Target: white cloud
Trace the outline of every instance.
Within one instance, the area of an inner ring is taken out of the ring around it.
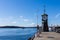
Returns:
[[[29,24],[24,24],[25,27],[34,27],[35,25],[35,23],[27,23]]]
[[[14,18],[11,16],[8,17],[0,18],[0,20],[10,20]]]
[[[60,13],[59,13],[54,17],[57,18],[60,16]]]
[[[16,25],[19,25],[20,24],[20,26],[34,26],[35,25],[35,23],[31,23],[32,22],[32,19],[30,20],[31,19],[25,18],[24,16],[19,16],[20,17],[15,19],[15,17],[14,16],[9,16],[10,17],[0,18],[0,21],[1,21],[0,23],[3,21],[3,22],[1,26],[4,26],[4,25],[15,25],[16,24]],[[24,24],[24,23],[26,23]],[[21,19],[21,20],[20,20]],[[1,20],[2,20],[2,21]],[[20,22],[20,23],[19,23]],[[5,23],[5,24],[4,23]],[[7,24],[6,24],[7,23]],[[4,25],[3,24],[4,24]],[[22,24],[22,25],[21,25]]]
[[[28,22],[30,20],[28,19],[24,19],[25,22]]]
[[[31,23],[30,26],[35,26],[35,23]]]
[[[18,22],[12,22],[14,24]]]
[[[31,23],[31,25],[34,25],[36,23]]]
[[[28,19],[23,16],[20,16],[21,21],[26,22],[31,22],[33,20]]]
[[[9,19],[13,19],[12,15],[11,17],[10,15]]]
[[[23,16],[20,16],[20,18],[23,18]]]
[[[2,25],[1,23],[0,27],[2,26],[6,26],[4,25]]]

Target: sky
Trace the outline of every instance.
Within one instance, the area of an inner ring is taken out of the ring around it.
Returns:
[[[42,17],[41,16],[44,12],[43,13],[44,7],[43,7],[45,3],[46,7],[46,14],[48,14],[48,25],[52,25],[50,24],[55,25],[60,25],[60,0],[0,0],[0,26],[27,26],[25,27],[31,26],[35,26],[37,23],[37,19],[36,15],[38,15],[38,24],[41,25],[42,25],[42,19],[41,21]]]

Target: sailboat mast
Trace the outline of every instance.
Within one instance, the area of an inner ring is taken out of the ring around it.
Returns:
[[[37,14],[37,26],[38,24],[38,12]]]
[[[39,8],[37,11],[37,16],[36,14],[37,20],[37,26],[38,24],[38,16]]]
[[[36,14],[37,20],[37,29],[39,30],[38,19],[38,14],[39,10],[37,10],[37,16]]]

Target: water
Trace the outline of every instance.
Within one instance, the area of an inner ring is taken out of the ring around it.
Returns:
[[[0,40],[28,40],[28,38],[32,37],[37,31],[37,29],[35,28],[24,28],[26,29],[18,28],[0,28]]]

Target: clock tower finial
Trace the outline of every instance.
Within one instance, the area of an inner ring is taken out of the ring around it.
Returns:
[[[45,0],[42,2],[44,2],[43,9],[44,14],[46,14],[46,5]]]
[[[44,15],[46,12],[46,5],[44,3]]]

